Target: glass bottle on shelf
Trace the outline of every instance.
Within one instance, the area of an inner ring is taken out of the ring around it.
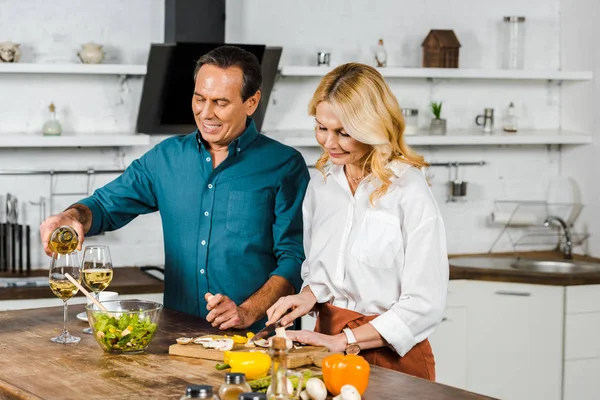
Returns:
[[[505,69],[524,69],[525,23],[526,18],[523,16],[507,16],[503,18],[504,42],[502,60],[503,61],[502,66]]]
[[[383,39],[379,39],[377,47],[375,53],[375,58],[377,66],[378,67],[386,67],[387,63],[387,52],[384,46]]]
[[[56,136],[62,134],[62,128],[60,122],[56,119],[55,108],[54,102],[49,105],[50,117],[44,124],[42,130],[43,135],[48,136]]]
[[[508,108],[504,119],[503,128],[504,131],[510,133],[516,133],[518,128],[517,119],[515,111],[514,103],[511,102]]]

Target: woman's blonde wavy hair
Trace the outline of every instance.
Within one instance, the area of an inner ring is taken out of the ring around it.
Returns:
[[[370,197],[371,204],[386,193],[391,183],[392,171],[385,166],[392,161],[399,161],[420,168],[428,166],[423,157],[415,152],[404,140],[405,122],[398,101],[380,73],[373,67],[358,63],[348,63],[339,66],[324,76],[316,90],[309,104],[309,115],[316,116],[317,104],[327,101],[349,135],[358,141],[372,146],[372,150],[364,160],[363,171],[369,172],[381,182]],[[316,168],[325,174],[325,168],[329,160],[329,155],[325,150],[316,163]]]

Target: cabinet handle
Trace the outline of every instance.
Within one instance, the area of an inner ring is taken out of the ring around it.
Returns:
[[[495,294],[500,295],[519,296],[526,297],[531,296],[531,293],[529,292],[515,291],[511,291],[499,290],[495,292]]]

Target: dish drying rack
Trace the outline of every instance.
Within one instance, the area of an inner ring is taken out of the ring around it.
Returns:
[[[490,222],[495,225],[503,225],[499,234],[492,244],[488,252],[491,253],[504,236],[508,239],[514,252],[540,250],[556,249],[560,250],[564,245],[566,241],[563,229],[553,223],[546,226],[545,221],[550,217],[559,217],[566,223],[571,232],[571,239],[573,248],[583,245],[589,237],[589,233],[584,233],[573,230],[574,223],[580,215],[584,205],[579,203],[551,203],[544,201],[496,200],[494,204],[494,211],[490,217]]]

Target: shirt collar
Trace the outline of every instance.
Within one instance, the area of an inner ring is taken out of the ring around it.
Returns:
[[[255,123],[253,119],[247,117],[246,124],[246,129],[239,137],[232,141],[228,147],[230,148],[230,155],[233,151],[237,155],[247,149],[258,136],[259,132],[257,131]],[[201,135],[199,129],[196,129],[196,136],[199,153],[206,149],[206,145],[204,140]]]
[[[394,173],[394,175],[398,177],[402,175],[410,166],[409,164],[402,162],[398,160],[390,161],[385,167],[389,169]],[[332,164],[330,163],[326,168],[325,175],[327,176],[331,175],[337,178],[343,177],[345,180],[345,172],[344,174],[343,166],[339,165]]]

